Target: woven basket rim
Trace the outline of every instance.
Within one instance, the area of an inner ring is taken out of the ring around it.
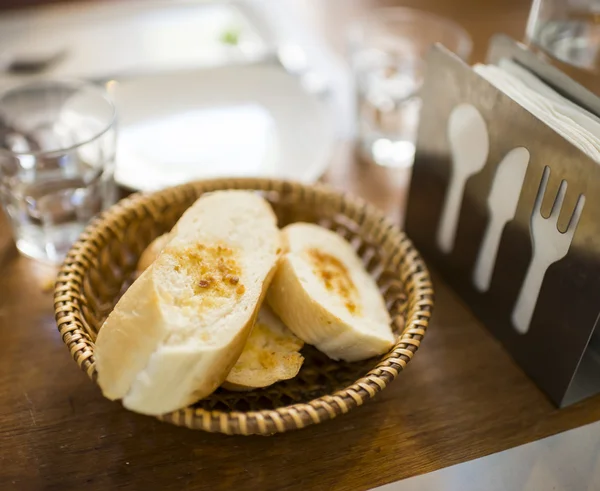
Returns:
[[[272,409],[241,411],[225,411],[188,407],[157,418],[178,425],[231,434],[270,434],[300,428],[334,418],[362,404],[388,386],[409,363],[425,335],[433,307],[433,290],[428,270],[424,262],[406,235],[378,209],[360,198],[341,192],[321,183],[310,185],[285,180],[253,178],[220,178],[192,182],[150,193],[135,193],[121,200],[92,221],[69,251],[59,271],[55,286],[54,301],[56,322],[63,341],[82,370],[97,384],[97,373],[95,369],[93,340],[85,328],[79,298],[83,297],[83,276],[90,266],[89,249],[96,246],[95,238],[107,232],[107,224],[122,217],[124,213],[152,203],[161,198],[183,193],[195,196],[219,189],[244,189],[267,192],[277,190],[284,192],[286,188],[299,190],[303,193],[313,193],[320,198],[338,200],[342,208],[342,213],[352,210],[374,219],[388,232],[393,234],[402,242],[403,252],[399,261],[406,261],[410,267],[409,279],[415,284],[411,292],[406,292],[409,304],[403,331],[390,352],[377,362],[367,374],[352,384],[332,394],[322,396],[305,403],[297,403]],[[257,431],[248,431],[248,420],[256,422]]]

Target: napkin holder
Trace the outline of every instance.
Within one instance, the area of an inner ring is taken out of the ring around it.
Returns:
[[[406,215],[406,231],[415,244],[504,346],[520,366],[558,406],[564,406],[600,392],[600,343],[592,340],[600,312],[600,165],[479,75],[452,53],[437,44],[429,54],[415,161]],[[566,256],[550,265],[546,271],[526,335],[516,331],[514,320],[515,307],[534,252],[531,235],[532,213],[546,166],[550,173],[541,205],[541,214],[547,218],[562,181],[567,181],[567,190],[557,224],[560,230],[565,231],[580,195],[585,196],[585,203]],[[451,252],[442,252],[436,240],[453,167],[448,134],[448,123],[451,112],[457,105],[466,103],[474,106],[485,120],[489,137],[489,153],[483,169],[467,179],[462,198],[454,242]],[[498,165],[509,151],[523,146],[529,151],[529,160],[514,217],[503,228],[489,288],[483,292],[475,286],[473,279],[474,269],[488,222],[494,211],[488,209],[487,201]],[[493,39],[487,61],[493,62],[502,57],[508,57],[524,66],[565,96],[600,115],[600,100],[510,39],[503,36]]]

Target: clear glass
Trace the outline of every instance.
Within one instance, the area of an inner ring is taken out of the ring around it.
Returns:
[[[62,260],[69,248],[92,217],[116,201],[116,186],[113,178],[116,136],[116,114],[114,106],[101,87],[76,81],[41,81],[12,89],[0,96],[0,199],[12,225],[13,233],[18,249],[24,254],[39,260],[56,264]]]
[[[581,69],[593,72],[600,72],[600,0],[534,0],[527,24],[526,35],[526,41],[536,46],[555,59]]]
[[[421,102],[418,94],[423,81],[426,55],[434,43],[439,42],[465,60],[469,58],[472,48],[471,38],[465,30],[452,21],[424,12],[407,8],[384,8],[375,10],[352,29],[349,36],[350,62],[354,77],[357,109],[357,139],[359,154],[365,160],[387,167],[408,167],[412,165],[415,149],[415,141]]]

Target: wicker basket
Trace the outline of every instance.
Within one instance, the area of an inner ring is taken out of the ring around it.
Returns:
[[[220,390],[193,406],[161,416],[161,420],[192,428],[229,434],[271,434],[299,428],[331,419],[360,405],[386,387],[410,361],[424,337],[433,306],[433,292],[428,272],[419,255],[407,238],[376,209],[358,199],[342,195],[323,186],[310,186],[268,179],[220,179],[183,185],[149,195],[134,195],[120,202],[91,223],[69,253],[58,275],[54,297],[56,321],[63,340],[78,365],[95,381],[94,342],[99,328],[123,291],[129,284],[140,254],[153,239],[171,229],[180,216],[202,193],[222,189],[250,189],[259,191],[272,204],[281,226],[297,221],[314,222],[334,230],[350,241],[381,288],[399,337],[394,349],[382,358],[355,363],[334,362],[308,345],[303,350],[305,362],[298,376],[267,388],[243,393]]]

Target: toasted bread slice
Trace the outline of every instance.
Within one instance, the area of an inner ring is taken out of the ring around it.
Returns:
[[[374,280],[368,273],[350,244],[337,234],[317,225],[302,223],[296,223],[286,227],[281,231],[289,249],[281,261],[267,295],[268,303],[290,329],[300,338],[336,360],[357,361],[387,352],[394,345],[395,337],[390,327],[391,320],[383,299]]]
[[[201,197],[179,220],[164,250],[123,295],[99,332],[95,352],[99,384],[105,396],[111,399],[122,399],[125,407],[144,414],[158,415],[184,407],[210,394],[222,383],[240,355],[254,324],[259,308],[276,267],[281,251],[281,240],[274,213],[267,202],[255,193],[243,191],[220,191]]]
[[[264,302],[258,314],[257,320],[239,358],[225,380],[223,387],[232,390],[243,391],[266,387],[282,380],[290,379],[296,376],[305,360],[299,352],[305,344],[290,331]],[[137,268],[139,275],[155,261],[160,253],[170,240],[170,234],[165,234],[155,239],[145,250],[141,256]]]
[[[289,330],[267,305],[263,304],[259,312],[258,317],[251,334],[239,358],[225,380],[223,387],[232,390],[245,391],[269,386],[279,381],[294,378],[298,373],[304,360],[300,352],[304,343]]]

